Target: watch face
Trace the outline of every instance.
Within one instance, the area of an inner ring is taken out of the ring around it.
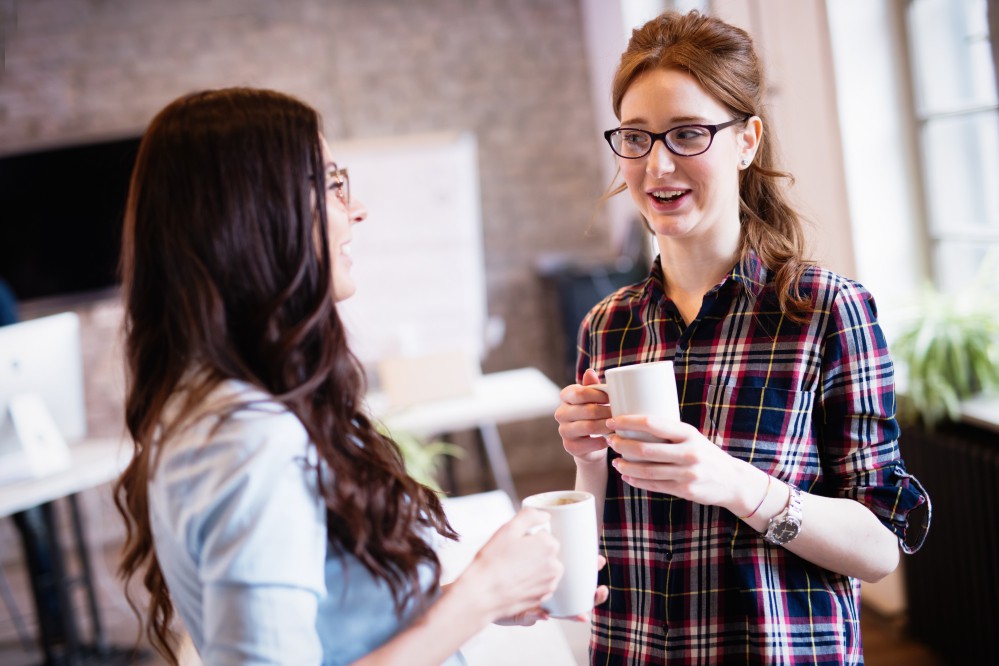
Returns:
[[[764,536],[765,540],[776,545],[785,545],[797,537],[800,531],[802,514],[801,507],[801,491],[794,486],[790,486],[790,494],[787,506],[785,510],[770,520],[767,531]]]
[[[780,523],[774,524],[772,528],[764,537],[769,541],[777,545],[783,545],[788,543],[794,539],[798,535],[800,527],[797,523],[789,520],[786,520]]]
[[[796,523],[788,521],[781,525],[779,530],[775,537],[782,543],[787,543],[794,539],[798,535],[799,527]]]

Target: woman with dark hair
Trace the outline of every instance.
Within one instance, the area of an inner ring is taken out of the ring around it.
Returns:
[[[126,312],[128,386],[126,416],[135,454],[116,486],[116,500],[129,528],[121,571],[126,580],[139,576],[149,594],[144,623],[151,642],[174,664],[177,660],[172,622],[179,613],[205,664],[461,664],[458,647],[490,621],[529,623],[545,616],[538,604],[552,592],[561,572],[552,536],[537,531],[548,520],[542,512],[524,510],[496,533],[457,581],[440,592],[440,565],[429,540],[435,534],[455,539],[436,494],[407,476],[398,447],[375,428],[363,408],[363,375],[349,348],[335,303],[354,293],[349,248],[352,226],[366,218],[364,206],[350,196],[347,170],[333,161],[315,110],[284,94],[254,89],[228,89],[191,94],[172,102],[155,117],[143,138],[132,178],[123,237],[122,267]]]
[[[762,68],[748,33],[711,16],[667,12],[634,31],[613,82],[613,106],[621,125],[605,133],[625,183],[613,193],[627,190],[657,243],[659,254],[648,279],[615,292],[592,309],[579,328],[578,383],[565,388],[556,415],[565,447],[577,464],[577,486],[602,497],[602,544],[611,598],[595,612],[590,656],[593,664],[857,664],[863,661],[859,617],[859,580],[876,581],[897,568],[900,546],[908,553],[923,535],[907,535],[909,511],[928,500],[917,481],[907,474],[899,453],[892,366],[871,295],[862,286],[806,261],[801,220],[787,199],[767,116]],[[681,411],[680,422],[643,415],[611,416],[600,380],[608,368],[662,359],[673,361]],[[638,430],[656,441],[644,443],[617,433]]]

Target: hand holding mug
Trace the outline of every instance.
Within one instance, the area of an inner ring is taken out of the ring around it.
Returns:
[[[585,616],[602,596],[596,587],[599,564],[596,510],[593,494],[580,491],[555,491],[529,496],[523,500],[524,506],[548,513],[551,518],[550,526],[551,534],[559,543],[558,557],[564,569],[563,575],[551,597],[541,602],[541,607],[553,617],[578,619]]]
[[[605,372],[611,411],[614,417],[637,414],[664,418],[679,421],[680,417],[677,390],[672,361],[659,361],[608,368]],[[646,431],[617,431],[624,437],[648,441],[657,441],[654,436],[647,432]]]
[[[618,433],[608,438],[610,447],[622,456],[613,460],[613,465],[628,485],[646,490],[668,494],[702,504],[722,506],[738,515],[742,514],[747,502],[746,493],[758,498],[762,476],[760,471],[745,461],[732,457],[720,446],[709,440],[693,426],[673,419],[640,415],[629,415],[611,419],[607,425]],[[639,432],[645,436],[641,439],[625,437],[622,432]]]
[[[500,528],[479,551],[470,565],[454,584],[459,585],[471,585],[477,590],[473,596],[489,603],[489,621],[518,616],[538,609],[543,601],[551,597],[562,575],[563,567],[558,556],[559,544],[548,528],[550,517],[545,512],[525,507],[512,519]]]
[[[606,458],[607,443],[602,436],[611,432],[606,425],[606,421],[611,415],[606,389],[592,369],[586,369],[581,384],[575,384],[565,387],[560,394],[561,403],[555,413],[555,418],[559,425],[559,431],[565,450],[576,458],[577,462],[586,463],[604,462]]]

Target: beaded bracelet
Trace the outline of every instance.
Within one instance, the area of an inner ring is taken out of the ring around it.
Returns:
[[[763,497],[758,504],[751,513],[745,516],[741,516],[740,519],[745,520],[751,518],[760,509],[762,505],[765,501],[768,496],[771,483],[772,479],[772,476],[768,474],[767,477],[767,486],[764,493]]]

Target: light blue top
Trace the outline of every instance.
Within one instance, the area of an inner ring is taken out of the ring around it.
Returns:
[[[314,483],[315,452],[300,421],[264,394],[238,382],[225,382],[202,404],[190,425],[163,444],[157,469],[149,482],[149,510],[156,555],[175,606],[206,666],[285,664],[298,666],[350,664],[386,642],[412,620],[412,607],[398,618],[387,585],[371,576],[356,558],[327,546],[326,511]],[[241,409],[219,427],[215,416],[224,405],[258,399],[253,408]],[[465,663],[458,653],[445,662],[449,666]],[[429,584],[429,569],[423,569],[424,580]]]

